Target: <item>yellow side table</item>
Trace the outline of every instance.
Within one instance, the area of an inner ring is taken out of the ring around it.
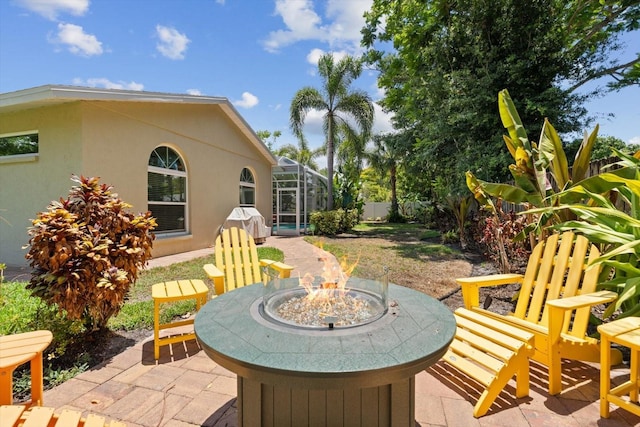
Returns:
[[[3,336],[0,336],[0,405],[11,405],[13,402],[13,385],[12,378],[14,370],[23,363],[30,361],[31,377],[31,393],[32,397],[31,404],[36,405],[43,405],[43,351],[48,347],[52,340],[52,333],[47,330],[36,331]]]
[[[609,404],[612,403],[639,416],[640,416],[640,407],[638,401],[640,382],[638,365],[640,350],[640,317],[628,317],[598,326],[598,330],[601,336],[601,354],[600,413],[602,417],[608,418],[610,411]],[[630,365],[630,376],[628,381],[612,389],[610,382],[610,348],[612,342],[630,348],[631,352]],[[628,399],[621,397],[628,395]]]
[[[196,312],[206,303],[209,289],[202,280],[180,280],[174,281],[157,283],[152,286],[152,297],[154,301],[154,356],[156,360],[160,358],[160,346],[188,340],[196,338],[194,332],[166,337],[159,337],[160,330],[178,327],[194,323],[193,318],[185,320],[163,324],[160,323],[160,304],[184,300],[193,299],[196,301]]]

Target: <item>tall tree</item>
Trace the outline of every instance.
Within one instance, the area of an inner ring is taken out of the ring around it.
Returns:
[[[497,93],[507,87],[513,96],[523,122],[533,135],[538,135],[545,117],[555,124],[559,132],[581,131],[587,124],[583,101],[589,96],[573,91],[585,82],[603,75],[620,75],[618,86],[637,83],[637,72],[634,67],[640,58],[625,64],[609,60],[605,53],[620,48],[617,38],[621,33],[638,28],[640,10],[639,1],[585,0],[491,0],[374,0],[371,10],[366,15],[367,24],[363,30],[363,45],[368,48],[367,61],[380,71],[379,84],[387,92],[381,104],[386,110],[395,112],[397,127],[416,129],[418,156],[436,176],[455,176],[458,186],[452,192],[466,192],[463,173],[469,169],[478,171],[482,178],[500,181],[508,178],[509,153],[504,150],[501,125],[497,113]]]
[[[302,136],[304,123],[307,113],[312,110],[317,110],[323,112],[323,128],[326,138],[328,189],[327,207],[329,211],[333,209],[333,184],[335,145],[341,128],[352,128],[353,122],[365,137],[370,134],[373,122],[374,114],[373,104],[370,97],[364,91],[352,89],[350,84],[361,75],[362,69],[362,62],[348,56],[336,62],[332,54],[323,54],[318,63],[318,69],[322,82],[322,88],[305,87],[296,92],[290,106],[290,124],[293,131],[298,137]]]
[[[277,131],[277,130],[272,132],[267,130],[261,130],[256,132],[256,134],[267,146],[270,151],[273,151],[276,140],[281,136],[281,131]],[[271,137],[273,137],[271,141],[267,140]]]
[[[367,152],[366,157],[371,167],[377,171],[382,177],[388,175],[391,194],[391,199],[390,222],[396,222],[400,217],[397,193],[397,185],[398,169],[404,160],[408,158],[412,138],[407,138],[407,134],[389,134],[385,135],[375,135],[373,139],[374,146],[371,150]]]
[[[318,165],[314,160],[326,154],[326,147],[321,147],[314,149],[310,149],[308,142],[304,136],[305,135],[298,135],[298,145],[288,144],[282,146],[273,152],[278,156],[282,156],[294,160],[301,165],[310,167],[311,169],[318,170]]]

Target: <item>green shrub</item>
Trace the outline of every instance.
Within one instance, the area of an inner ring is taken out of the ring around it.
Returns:
[[[441,234],[441,240],[443,244],[450,244],[459,243],[460,239],[459,231],[455,230],[450,230]]]
[[[359,213],[358,209],[338,209],[337,214],[339,218],[340,224],[340,232],[346,232],[352,230],[359,222]]]
[[[98,183],[99,179],[73,176],[72,181],[79,183],[71,189],[68,199],[50,203],[46,211],[38,214],[30,229],[29,251],[26,257],[34,271],[28,289],[49,304],[55,304],[73,320],[83,320],[91,330],[104,329],[109,318],[118,313],[124,303],[124,299],[131,285],[137,279],[138,269],[145,265],[151,254],[153,235],[149,233],[155,228],[156,223],[150,212],[137,216],[126,211],[132,206],[124,202],[111,192],[112,187]]]
[[[335,235],[339,233],[340,225],[340,220],[337,215],[337,211],[323,211],[313,212],[310,217],[310,222],[315,228],[317,234],[324,235]]]
[[[338,210],[326,211],[320,211],[312,213],[310,217],[311,225],[315,227],[316,234],[327,235],[331,236],[346,232],[352,229],[359,223],[359,214],[357,209],[346,210],[344,209],[336,209]]]
[[[398,212],[394,213],[389,213],[386,218],[386,221],[390,223],[406,223],[407,221],[405,217],[401,214],[401,213]]]

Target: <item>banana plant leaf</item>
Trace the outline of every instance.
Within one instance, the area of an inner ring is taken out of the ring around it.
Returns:
[[[624,303],[631,299],[640,295],[640,277],[633,277],[626,281],[624,289],[619,293],[619,297],[613,303],[608,306],[603,315],[605,317],[611,316],[614,312],[622,307]],[[624,310],[622,317],[627,317],[640,311],[640,306],[636,306],[630,310]]]
[[[607,261],[606,264],[619,270],[624,271],[628,276],[635,277],[640,277],[640,269],[634,266],[630,262],[612,261]],[[595,265],[598,260],[599,259],[592,261],[591,265]],[[627,277],[625,277],[620,280],[622,281],[626,281]]]
[[[527,152],[531,153],[531,148],[527,134],[517,111],[509,94],[507,88],[499,92],[498,97],[499,112],[503,125],[507,130],[509,134],[511,142],[514,148],[512,155],[515,157],[515,152],[518,146],[523,147]],[[533,170],[533,164],[531,159],[529,157],[529,162],[526,166]],[[512,149],[508,149],[511,153]]]
[[[593,259],[593,264],[600,262],[607,262],[608,265],[612,265],[615,261],[609,261],[610,259],[620,255],[629,254],[640,256],[640,240],[634,240],[607,252],[594,260]],[[640,275],[640,271],[632,266],[630,263],[624,263],[629,266],[622,270],[627,272],[627,269],[634,274],[637,273]]]
[[[545,119],[542,130],[539,144],[540,156],[546,162],[545,169],[549,168],[559,188],[564,188],[570,180],[568,163],[561,140],[555,129],[547,119]]]
[[[591,242],[595,243],[610,244],[620,246],[624,245],[635,239],[634,235],[631,233],[622,231],[618,231],[611,227],[606,225],[592,223],[584,221],[566,221],[568,222],[553,226],[553,228],[562,231],[574,230],[587,236]]]
[[[532,193],[536,192],[542,196],[544,195],[544,191],[541,192],[537,186],[537,182],[531,180],[531,176],[525,171],[515,165],[510,165],[509,169],[513,177],[516,184],[523,189],[526,193]]]
[[[506,135],[503,135],[503,139],[511,155],[515,160],[516,157],[516,147],[511,138]]]
[[[599,129],[599,125],[596,126],[590,135],[587,135],[586,131],[585,131],[583,140],[576,154],[572,168],[572,179],[575,183],[585,178],[591,159],[592,150],[597,138],[597,136]]]
[[[485,192],[493,197],[500,198],[504,200],[515,204],[528,203],[535,206],[541,206],[543,199],[539,194],[533,193],[529,193],[521,188],[508,184],[490,183],[480,180],[478,180],[481,184]]]
[[[591,221],[596,221],[602,224],[606,224],[613,229],[618,229],[623,227],[631,230],[640,227],[640,219],[632,217],[624,212],[604,207],[593,206],[567,205],[560,208],[567,208],[571,210],[583,219],[588,217]]]

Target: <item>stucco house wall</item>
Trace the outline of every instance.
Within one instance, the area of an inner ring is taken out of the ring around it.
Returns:
[[[187,233],[157,233],[153,251],[155,257],[213,246],[217,232],[231,210],[239,204],[240,171],[247,167],[253,173],[256,183],[256,207],[271,225],[271,169],[276,161],[265,146],[226,99],[127,91],[115,91],[59,86],[47,86],[19,92],[0,94],[0,136],[20,132],[37,131],[39,135],[39,154],[23,161],[0,156],[0,214],[6,221],[0,220],[0,262],[17,266],[26,265],[24,245],[28,242],[27,228],[32,218],[52,201],[66,196],[72,184],[71,174],[100,177],[102,183],[110,184],[123,200],[133,205],[132,212],[148,211],[147,170],[150,155],[155,148],[164,145],[176,151],[185,163],[187,175]]]

